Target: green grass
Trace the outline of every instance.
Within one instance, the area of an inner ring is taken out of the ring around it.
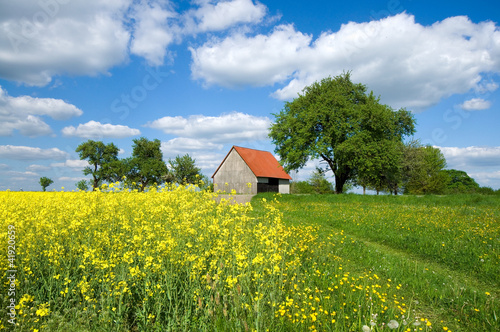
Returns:
[[[498,302],[500,294],[500,198],[493,196],[470,195],[442,196],[395,196],[325,195],[280,195],[278,199],[284,222],[288,225],[306,225],[319,227],[319,241],[331,241],[336,243],[335,255],[341,258],[345,269],[356,275],[371,272],[400,286],[399,293],[414,303],[418,303],[416,314],[429,318],[436,330],[467,331],[500,331],[500,306]],[[252,200],[256,214],[260,214],[261,198],[272,199],[271,194],[260,194]]]

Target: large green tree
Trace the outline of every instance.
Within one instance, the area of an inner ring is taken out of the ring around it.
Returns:
[[[168,160],[171,167],[171,171],[172,177],[174,182],[181,184],[198,184],[202,178],[201,169],[196,166],[196,160],[187,154],[183,156],[176,155],[175,159]]]
[[[428,145],[423,147],[419,141],[411,141],[404,146],[402,166],[402,184],[404,188],[404,192],[408,194],[441,194],[445,192],[448,176],[444,171],[446,165],[446,161],[441,151],[437,148]]]
[[[323,159],[334,173],[336,193],[342,193],[345,184],[358,178],[367,183],[382,173],[390,174],[396,162],[386,163],[387,160],[398,159],[392,155],[398,149],[384,149],[391,142],[401,142],[403,137],[414,133],[414,119],[410,112],[403,109],[395,111],[380,102],[372,93],[367,93],[366,85],[353,83],[349,72],[332,78],[328,77],[305,88],[301,94],[291,102],[287,102],[281,112],[275,115],[276,121],[271,125],[270,136],[276,147],[276,151],[286,171],[296,170],[303,167],[309,159]],[[375,153],[368,146],[379,147]],[[377,157],[378,161],[369,161]]]
[[[451,193],[473,193],[479,191],[480,187],[479,184],[464,171],[452,169],[442,171],[447,175],[446,192]]]
[[[128,170],[127,177],[127,182],[134,182],[138,185],[140,190],[144,191],[147,186],[154,184],[160,185],[164,182],[168,172],[167,164],[163,160],[163,154],[161,150],[161,142],[157,139],[151,141],[144,137],[138,139],[134,139],[132,157],[123,161],[125,165],[124,168]],[[118,164],[115,169],[121,170]]]
[[[112,162],[119,160],[117,158],[119,150],[113,143],[105,144],[101,141],[88,140],[77,147],[76,151],[79,155],[81,160],[87,160],[90,166],[85,167],[83,171],[84,175],[92,175],[92,182],[93,190],[97,189],[103,181],[112,181],[107,165]]]
[[[40,185],[41,185],[44,192],[45,192],[47,187],[51,185],[53,182],[53,180],[47,177],[41,177],[39,181]]]

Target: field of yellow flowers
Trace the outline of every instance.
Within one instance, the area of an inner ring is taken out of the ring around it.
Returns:
[[[0,330],[39,331],[383,331],[409,331],[452,330],[418,302],[426,299],[424,295],[417,300],[408,281],[399,275],[390,276],[388,270],[363,260],[356,262],[357,255],[369,259],[372,248],[349,234],[361,224],[369,223],[351,212],[343,213],[344,206],[333,206],[331,202],[316,198],[303,206],[303,213],[309,205],[309,222],[294,222],[292,216],[300,217],[300,213],[291,211],[301,206],[289,200],[295,197],[258,196],[252,204],[240,205],[214,201],[214,194],[192,187],[174,186],[142,193],[121,189],[114,184],[97,192],[0,192],[1,233],[0,240],[6,253],[0,262],[2,306],[0,310]],[[472,304],[477,311],[495,307],[492,301],[498,294],[497,287],[486,294],[479,294]],[[492,239],[494,249],[481,247],[481,258],[490,265],[498,261],[498,248]],[[320,218],[331,220],[343,219],[343,225],[323,225]],[[486,222],[498,233],[498,214]],[[483,228],[483,236],[494,234]],[[484,275],[493,280],[487,269]],[[472,236],[479,236],[479,229]]]

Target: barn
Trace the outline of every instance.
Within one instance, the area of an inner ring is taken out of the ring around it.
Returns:
[[[290,181],[292,178],[285,172],[283,168],[276,159],[270,152],[234,146],[233,146],[212,176],[214,185],[214,191],[230,192],[233,190],[240,194],[255,194],[263,192],[277,192],[287,194],[290,192]]]

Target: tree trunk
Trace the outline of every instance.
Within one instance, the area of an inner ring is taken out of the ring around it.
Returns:
[[[367,194],[366,193],[366,186],[363,186],[363,195]]]
[[[97,177],[96,177],[98,165],[99,164],[95,163],[94,168],[94,172],[93,177],[94,181],[93,186],[93,191],[95,191],[99,186],[99,182]]]
[[[327,162],[335,177],[335,193],[338,194],[342,194],[343,192],[343,187],[346,182],[349,179],[348,175],[350,172],[349,168],[348,170],[341,168],[340,170],[337,166],[336,162],[322,154],[321,157]]]
[[[343,192],[343,188],[346,181],[347,181],[345,176],[335,174],[335,193],[338,194],[342,194]]]
[[[93,177],[94,182],[93,185],[93,191],[95,191],[99,186],[98,182],[99,182],[97,178],[94,176]]]

